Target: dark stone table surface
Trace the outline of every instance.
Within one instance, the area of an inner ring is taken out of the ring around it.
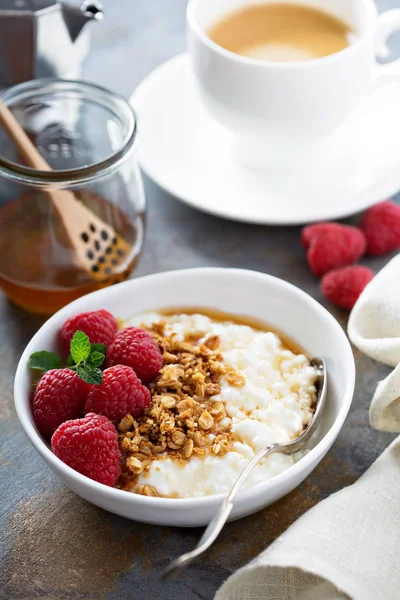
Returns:
[[[323,462],[299,488],[272,506],[253,516],[228,525],[208,555],[172,583],[158,582],[159,569],[168,559],[192,548],[202,531],[155,527],[129,521],[112,515],[87,503],[62,486],[31,447],[20,427],[13,408],[12,384],[17,362],[26,344],[44,320],[27,314],[12,305],[0,294],[0,600],[48,600],[209,600],[223,581],[235,570],[253,558],[305,511],[330,494],[355,481],[391,441],[392,436],[372,430],[368,421],[368,407],[377,382],[389,371],[356,351],[357,383],[353,406],[340,436]],[[297,285],[323,303],[317,281],[308,270],[299,243],[299,227],[274,228],[239,224],[201,214],[183,205],[146,180],[149,209],[149,224],[144,256],[134,276],[172,269],[207,266],[241,267],[273,274]],[[93,27],[93,47],[85,66],[84,77],[129,96],[141,79],[163,61],[182,51],[185,45],[184,20],[185,0],[105,0],[106,17],[103,23]],[[396,0],[380,0],[380,10],[400,6]],[[388,260],[365,260],[376,271]],[[328,307],[345,327],[347,315]],[[393,47],[400,51],[400,40],[393,37]]]

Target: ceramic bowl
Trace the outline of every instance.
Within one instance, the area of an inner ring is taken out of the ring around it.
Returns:
[[[175,526],[203,526],[209,522],[222,500],[222,495],[190,499],[170,499],[146,497],[102,485],[74,471],[55,456],[37,431],[33,420],[30,402],[31,377],[27,367],[30,354],[41,349],[55,350],[57,332],[67,317],[85,311],[106,308],[116,316],[128,318],[139,312],[171,307],[197,307],[212,308],[231,313],[261,319],[297,342],[312,355],[325,357],[328,375],[328,401],[319,430],[308,453],[288,470],[239,494],[230,518],[234,520],[249,515],[271,504],[291,491],[303,481],[323,458],[338,436],[352,402],[355,380],[355,367],[351,347],[341,327],[331,314],[307,294],[290,284],[269,275],[243,270],[204,268],[170,272],[139,278],[86,295],[65,307],[48,320],[31,340],[22,356],[16,373],[14,390],[16,411],[28,438],[47,464],[71,490],[95,505],[127,518],[147,523]]]

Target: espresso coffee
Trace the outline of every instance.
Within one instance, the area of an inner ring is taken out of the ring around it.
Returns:
[[[317,9],[303,5],[282,3],[252,5],[229,15],[210,28],[207,35],[218,45],[230,51],[243,56],[261,60],[287,62],[310,60],[327,56],[340,51],[349,46],[351,42],[352,30],[346,23],[327,13]]]

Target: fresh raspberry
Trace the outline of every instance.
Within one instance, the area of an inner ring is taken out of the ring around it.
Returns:
[[[51,438],[51,444],[54,454],[67,465],[82,474],[104,485],[115,486],[121,472],[121,457],[119,448],[117,431],[112,423],[104,416],[89,413],[84,418],[67,421],[60,425]]]
[[[70,342],[74,334],[78,330],[83,331],[89,338],[91,344],[100,343],[105,344],[106,346],[110,345],[116,334],[118,329],[117,322],[113,315],[102,308],[101,310],[83,313],[71,317],[66,320],[61,329],[60,334],[61,343],[66,353],[69,354]]]
[[[101,384],[93,386],[87,398],[85,406],[85,412],[93,412],[106,416],[112,420],[120,420],[128,413],[137,418],[151,402],[151,396],[149,391],[141,382],[130,366],[118,365],[106,369],[103,374],[103,380]]]
[[[160,351],[158,347],[150,334],[143,329],[134,327],[129,327],[118,332],[113,342],[108,350],[107,359],[107,364],[110,366],[118,364],[127,365],[131,367],[142,382],[142,383],[147,384],[155,380],[159,373],[163,365],[163,359]]]
[[[312,240],[308,249],[307,258],[308,263],[314,275],[321,276],[332,270],[352,264],[362,257],[366,249],[366,240],[362,231],[355,227],[349,226],[341,226],[336,228],[332,228],[324,233],[316,236]]]
[[[360,226],[366,236],[367,242],[367,254],[374,256],[382,255],[394,251],[400,247],[400,207],[394,202],[389,200],[380,203],[372,207],[365,213]]]
[[[324,276],[321,283],[321,287],[323,295],[336,306],[347,309],[352,309],[364,289],[373,278],[374,274],[368,267],[357,265],[334,270]]]
[[[328,232],[337,230],[342,228],[344,226],[337,223],[331,222],[325,222],[309,225],[303,228],[301,232],[301,243],[305,250],[307,251],[311,243],[316,237],[324,234]]]
[[[91,386],[81,380],[75,372],[68,368],[49,370],[42,376],[37,385],[33,397],[33,414],[35,422],[40,432],[45,436],[51,436],[60,424],[67,420],[78,417],[82,411]]]

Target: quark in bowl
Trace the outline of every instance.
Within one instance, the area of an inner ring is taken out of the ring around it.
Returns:
[[[230,519],[234,520],[251,514],[269,505],[291,491],[303,481],[324,457],[340,432],[350,407],[354,391],[355,369],[353,354],[345,333],[331,314],[307,294],[289,283],[268,275],[245,270],[204,268],[163,273],[136,279],[94,292],[73,302],[51,317],[40,329],[28,344],[21,358],[15,377],[14,393],[16,410],[21,424],[32,444],[48,465],[69,488],[85,499],[102,508],[127,518],[148,523],[173,526],[203,526],[208,524],[225,497],[218,493],[203,497],[177,498],[149,497],[102,485],[78,473],[59,460],[41,437],[35,426],[31,409],[31,378],[28,368],[28,361],[31,354],[42,349],[57,350],[57,333],[67,318],[77,313],[104,308],[127,321],[139,313],[152,312],[161,308],[172,309],[178,306],[217,310],[234,315],[241,315],[267,323],[299,344],[311,356],[321,356],[326,360],[328,379],[328,396],[320,426],[305,455],[291,466],[278,474],[241,491],[237,497]]]

